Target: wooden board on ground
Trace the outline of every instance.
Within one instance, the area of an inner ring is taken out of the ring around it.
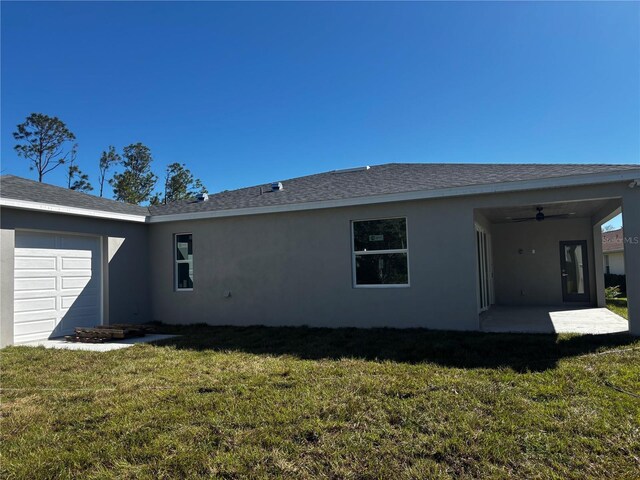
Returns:
[[[101,338],[79,337],[74,335],[72,336],[66,336],[64,337],[67,342],[89,343],[104,343],[106,339],[102,338]]]
[[[153,325],[137,324],[113,324],[106,326],[102,326],[99,328],[109,328],[126,329],[141,330],[147,333],[155,332],[155,328]]]
[[[99,343],[110,340],[116,340],[146,336],[145,334],[153,331],[153,327],[146,325],[124,324],[114,324],[110,325],[91,327],[79,327],[75,328],[75,334],[64,338],[68,341],[91,343]]]

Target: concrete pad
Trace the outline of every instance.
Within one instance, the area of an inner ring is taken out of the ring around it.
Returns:
[[[603,334],[629,332],[629,322],[606,308],[577,308],[532,306],[528,307],[494,306],[480,315],[481,330],[487,332],[542,333],[562,333]]]
[[[136,344],[145,343],[150,343],[175,337],[178,335],[150,334],[143,337],[133,338],[118,340],[102,343],[78,343],[65,341],[64,338],[57,338],[41,341],[30,342],[17,345],[15,346],[24,346],[37,347],[42,346],[46,348],[57,349],[79,350],[99,352],[103,352],[121,349],[130,347]]]

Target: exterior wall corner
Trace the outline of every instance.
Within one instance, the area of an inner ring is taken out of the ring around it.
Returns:
[[[13,344],[14,330],[14,258],[15,236],[15,230],[11,229],[2,229],[0,232],[0,348]]]

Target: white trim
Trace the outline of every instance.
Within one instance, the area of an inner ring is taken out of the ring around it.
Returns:
[[[182,288],[178,287],[178,264],[189,264],[189,260],[178,260],[177,255],[177,237],[183,235],[191,235],[192,249],[193,250],[193,232],[181,232],[173,234],[173,247],[174,273],[174,292],[186,292],[193,291],[193,286],[189,288]],[[194,257],[192,252],[191,268],[194,268]],[[192,279],[192,284],[196,284],[195,283]]]
[[[394,216],[396,217],[373,218],[353,220],[350,221],[351,229],[351,242],[352,272],[352,287],[356,289],[378,288],[409,288],[410,286],[409,235],[409,231],[408,220],[406,216]],[[354,224],[358,222],[373,221],[390,220],[405,219],[406,248],[402,249],[359,251],[355,251],[355,237]],[[407,284],[357,284],[356,269],[356,257],[363,255],[375,255],[378,254],[405,254],[407,261]]]
[[[450,197],[529,190],[621,182],[636,178],[640,173],[640,169],[604,174],[591,174],[546,178],[540,179],[448,188],[432,190],[427,190],[351,198],[261,207],[255,207],[197,212],[166,215],[156,215],[148,217],[148,223],[156,223],[226,217],[310,210],[383,203],[417,200],[435,198]]]
[[[143,215],[138,215],[118,213],[89,209],[73,207],[44,203],[13,199],[0,197],[0,206],[12,208],[47,212],[48,213],[64,214],[91,217],[117,220],[143,223],[147,221],[148,217]]]

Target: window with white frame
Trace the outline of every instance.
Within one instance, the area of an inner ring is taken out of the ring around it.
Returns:
[[[358,221],[352,221],[354,286],[360,287],[409,286],[407,229],[406,218],[383,219]]]
[[[175,234],[175,289],[178,291],[193,289],[193,257],[192,234],[190,233]]]

